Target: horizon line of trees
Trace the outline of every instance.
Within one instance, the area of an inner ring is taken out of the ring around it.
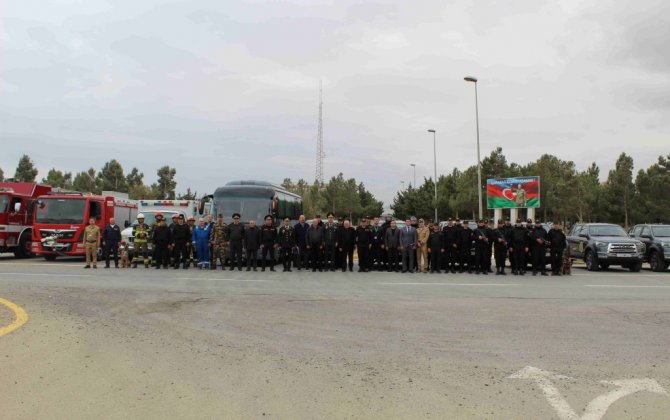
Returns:
[[[670,223],[670,155],[658,157],[657,162],[645,169],[640,169],[634,177],[634,165],[633,158],[624,153],[620,154],[613,169],[609,171],[607,179],[600,183],[600,171],[595,162],[583,171],[577,171],[573,161],[566,161],[545,153],[535,161],[524,165],[508,162],[499,146],[481,161],[483,207],[488,218],[493,215],[493,210],[486,210],[486,179],[528,176],[540,176],[540,208],[535,211],[536,216],[546,221],[551,220],[578,222],[606,222],[617,223],[627,227],[637,223]],[[438,196],[437,203],[438,212],[444,220],[448,217],[475,218],[478,212],[477,179],[477,166],[473,165],[463,171],[455,169],[449,174],[439,176],[437,183]],[[412,186],[396,194],[391,207],[397,217],[415,216],[432,219],[435,207],[434,192],[434,182],[432,178],[425,178],[421,186]]]

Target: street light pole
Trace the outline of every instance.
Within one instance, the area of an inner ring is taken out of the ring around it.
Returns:
[[[474,83],[475,89],[476,120],[477,146],[477,165],[478,183],[477,187],[478,191],[478,206],[479,220],[483,219],[482,196],[482,190],[481,171],[480,148],[480,143],[478,109],[478,104],[477,77],[468,76],[463,79],[467,82],[471,82]]]
[[[437,196],[437,181],[436,158],[436,131],[433,129],[428,129],[427,131],[431,133],[433,133],[434,147],[434,198],[435,202],[434,217],[434,223],[438,223]]]
[[[416,164],[413,163],[409,165],[413,167],[413,184],[414,188],[417,188],[416,183]]]
[[[405,188],[405,181],[400,181],[402,185],[402,189],[404,192]]]

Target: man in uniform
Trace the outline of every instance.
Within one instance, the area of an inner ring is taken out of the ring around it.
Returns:
[[[172,241],[170,228],[168,227],[165,219],[161,217],[158,225],[152,229],[153,251],[156,269],[160,269],[162,264],[163,268],[168,268],[170,258],[169,251],[169,247]]]
[[[471,255],[472,243],[474,239],[474,235],[473,231],[469,228],[469,223],[466,219],[462,224],[462,228],[458,232],[458,242],[460,265],[460,273],[462,273],[467,269],[468,273],[472,273],[472,264]]]
[[[486,230],[486,220],[480,219],[474,233],[475,241],[475,266],[476,274],[488,274],[488,264],[486,260],[488,255],[489,241]]]
[[[250,271],[253,266],[253,271],[257,271],[257,255],[260,244],[260,229],[256,225],[256,220],[250,218],[248,227],[244,228],[243,234],[244,242],[244,247],[246,250],[247,271]]]
[[[277,248],[277,240],[278,234],[277,229],[274,225],[273,220],[271,215],[266,215],[264,219],[264,224],[261,228],[261,241],[260,245],[262,252],[262,271],[265,271],[266,265],[267,263],[270,267],[270,271],[275,271],[274,267],[275,263],[275,248]],[[269,253],[270,259],[268,263],[267,256]]]
[[[217,223],[204,224],[209,227],[210,242],[209,249],[211,247],[213,255],[207,260],[211,260],[211,269],[216,270],[216,262],[218,258],[221,265],[221,269],[225,270],[226,253],[229,241],[229,236],[228,225],[224,222],[223,213],[217,213]],[[202,259],[198,258],[199,262]]]
[[[187,262],[190,266],[191,263],[195,267],[197,267],[197,253],[194,245],[189,241],[187,245],[187,258],[188,258]],[[189,216],[187,222],[187,223],[191,237],[191,239],[193,235],[193,231],[195,228],[195,216]]]
[[[441,262],[440,262],[442,254],[445,252],[444,245],[444,236],[440,230],[438,223],[434,223],[427,242],[428,250],[430,257],[430,263],[431,273],[441,273]]]
[[[446,260],[445,272],[455,273],[458,257],[458,231],[451,218],[449,218],[446,225],[443,229],[443,238]]]
[[[540,220],[536,219],[535,225],[530,232],[533,267],[532,269],[534,277],[539,270],[542,276],[547,276],[546,269],[546,260],[545,256],[548,238],[548,235],[546,231],[543,227]]]
[[[505,270],[505,264],[506,258],[508,251],[508,233],[504,226],[501,218],[498,222],[498,226],[493,233],[494,251],[496,266],[496,275],[506,275]]]
[[[381,270],[388,269],[388,253],[386,247],[386,231],[391,228],[391,223],[393,219],[390,215],[386,215],[384,224],[381,227],[379,235],[380,239],[380,246],[381,252],[380,250],[381,257],[380,255]]]
[[[169,225],[170,231],[173,238],[174,238],[175,230],[176,225],[177,227],[178,222],[178,218],[179,214],[177,213],[172,213],[171,218],[171,222]],[[177,262],[176,250],[174,244],[175,243],[172,243],[170,247],[170,265],[173,266],[178,263]]]
[[[419,226],[417,230],[417,239],[416,260],[416,264],[417,272],[427,273],[428,265],[428,239],[430,235],[430,230],[425,224],[424,219],[419,219]]]
[[[323,268],[327,271],[335,271],[335,267],[338,265],[337,262],[335,252],[337,245],[337,226],[334,222],[334,214],[330,211],[327,215],[327,222],[323,225],[324,235],[324,251]]]
[[[311,267],[313,272],[322,271],[321,262],[321,256],[324,246],[324,230],[319,224],[319,220],[315,217],[312,221],[312,224],[307,231],[306,238],[306,248],[309,253]]]
[[[383,261],[382,259],[384,238],[382,236],[382,230],[379,224],[379,217],[374,217],[373,222],[370,228],[372,237],[372,243],[370,259],[370,268],[379,271],[383,271]]]
[[[514,256],[512,251],[511,250],[511,245],[512,243],[511,236],[513,228],[512,224],[509,218],[505,218],[505,222],[504,226],[505,236],[507,238],[508,246],[507,245],[508,251],[507,250],[510,263],[510,267],[514,267]]]
[[[145,222],[145,218],[144,214],[140,213],[137,216],[137,224],[133,227],[134,247],[134,255],[132,268],[137,268],[138,261],[143,261],[145,268],[149,268],[149,264],[150,262],[148,254],[148,240],[150,236],[150,231],[149,227]]]
[[[197,265],[198,269],[208,269],[210,264],[209,249],[211,242],[211,236],[215,225],[211,223],[209,224],[205,224],[205,220],[201,217],[198,221],[198,226],[193,228],[192,245],[196,250],[198,260]]]
[[[372,247],[372,232],[369,225],[369,217],[364,216],[361,223],[356,229],[356,240],[359,264],[359,268],[358,272],[370,272],[370,251]]]
[[[548,233],[548,237],[550,244],[550,253],[551,261],[552,275],[557,276],[561,276],[561,269],[563,262],[563,255],[566,245],[566,237],[562,230],[559,222],[554,222],[552,228]]]
[[[307,269],[307,261],[308,257],[305,239],[309,226],[306,224],[304,215],[299,215],[299,222],[294,226],[294,230],[296,237],[296,242],[298,249],[298,254],[296,260],[296,265],[299,272],[303,267]]]
[[[527,195],[525,190],[521,184],[518,184],[517,186],[516,199],[516,203],[517,207],[521,207],[525,208],[527,204]]]
[[[414,273],[414,257],[416,253],[417,235],[416,229],[412,226],[411,219],[407,217],[405,227],[400,230],[400,249],[402,257],[402,272],[405,273],[409,272]]]
[[[174,258],[173,265],[173,269],[178,269],[181,261],[184,270],[188,268],[187,253],[187,244],[192,242],[192,234],[190,228],[185,223],[184,216],[183,214],[179,214],[177,221],[172,230]]]
[[[96,222],[95,218],[90,218],[88,226],[84,229],[83,242],[85,250],[86,260],[86,264],[84,268],[87,269],[91,268],[91,262],[94,269],[97,269],[97,252],[100,247],[101,237],[100,228],[94,223]]]
[[[387,252],[387,271],[389,272],[393,271],[398,272],[398,261],[400,242],[400,230],[398,230],[396,221],[392,220],[383,226],[389,225],[385,232],[384,239],[384,246]]]
[[[510,236],[511,241],[510,244],[510,251],[513,255],[513,262],[512,271],[514,275],[524,275],[525,267],[525,253],[528,251],[529,239],[528,231],[522,225],[521,219],[517,219],[516,224],[512,230]]]
[[[110,254],[113,253],[114,257],[115,268],[118,268],[118,251],[119,243],[121,240],[121,230],[119,226],[115,224],[115,220],[113,217],[109,219],[109,224],[105,228],[102,237],[102,239],[105,251],[105,262],[106,260],[105,268],[110,268]]]
[[[344,220],[342,228],[338,230],[338,236],[337,240],[339,253],[342,257],[341,262],[342,272],[346,272],[348,266],[349,272],[353,272],[353,256],[356,240],[356,230],[350,226],[350,220]]]
[[[488,223],[485,229],[486,235],[488,239],[488,243],[486,261],[486,268],[489,273],[492,273],[492,260],[494,241],[494,222],[491,218]]]
[[[242,253],[243,249],[244,231],[244,226],[240,221],[241,215],[235,212],[232,216],[233,220],[232,224],[228,226],[230,254],[230,271],[234,270],[235,265],[237,265],[239,271],[242,271],[242,263],[243,257]]]
[[[294,228],[290,224],[290,218],[286,217],[283,222],[283,226],[278,229],[278,243],[280,250],[280,254],[282,261],[284,272],[291,272],[292,252],[296,244],[296,238]]]

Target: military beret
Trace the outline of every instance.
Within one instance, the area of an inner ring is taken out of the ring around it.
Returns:
[[[223,214],[222,213],[218,213],[220,214],[217,214],[217,218],[223,218]]]
[[[233,213],[232,218],[241,218],[241,215],[238,213]]]
[[[272,219],[272,216],[270,215],[266,215],[264,218],[264,220]]]
[[[184,220],[184,218],[185,218],[183,214],[179,214],[178,219]]]

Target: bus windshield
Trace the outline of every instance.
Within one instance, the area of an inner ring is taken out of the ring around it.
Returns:
[[[232,213],[239,213],[241,216],[241,222],[245,223],[252,219],[258,223],[262,223],[265,216],[270,213],[271,199],[260,197],[237,197],[219,196],[215,195],[214,200],[215,212],[214,216],[222,214],[226,223],[232,223]]]
[[[0,213],[4,213],[7,212],[7,209],[9,201],[9,197],[5,195],[0,195]]]
[[[47,198],[41,200],[36,209],[36,223],[62,224],[83,224],[86,211],[86,199],[81,199]]]

